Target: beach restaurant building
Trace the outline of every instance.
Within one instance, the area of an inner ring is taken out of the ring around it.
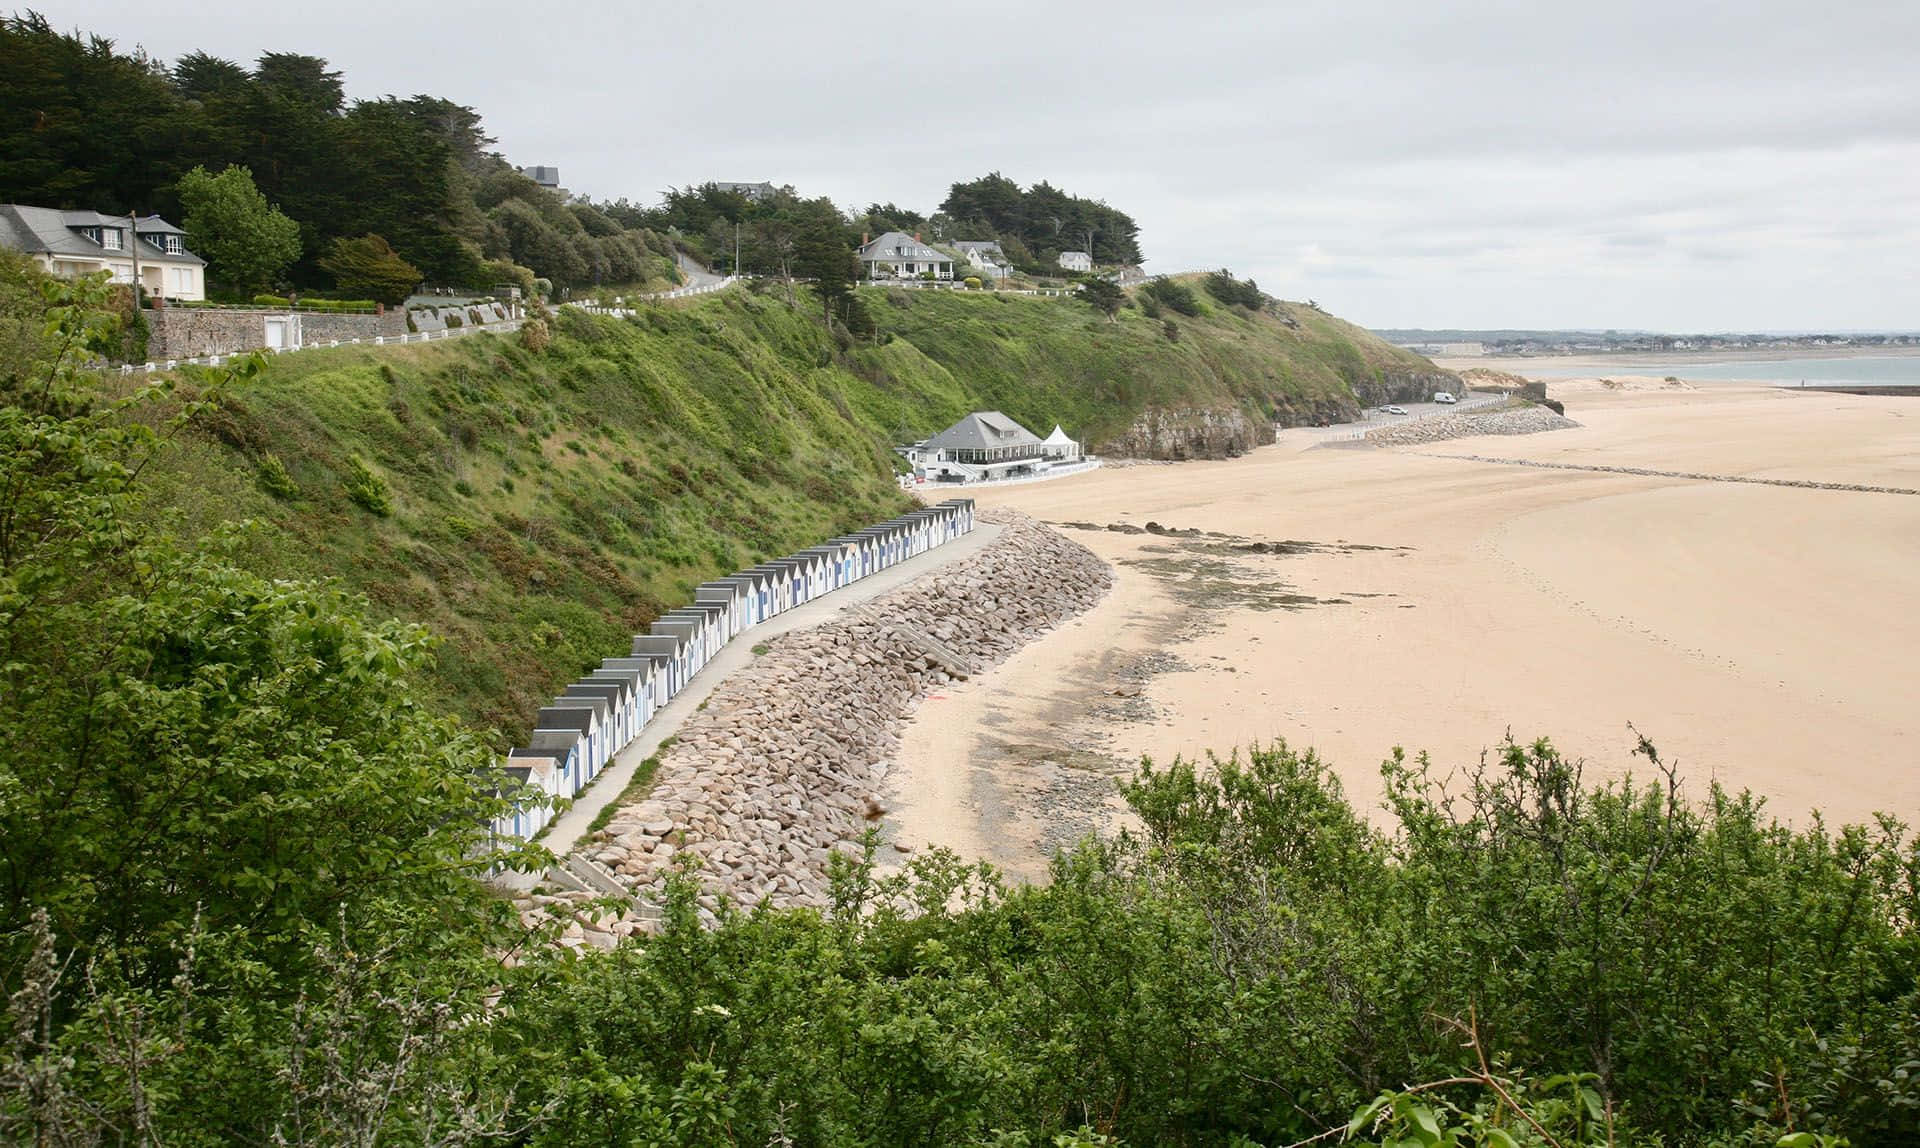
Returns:
[[[1060,462],[1077,461],[1081,456],[1080,446],[1057,425],[1052,436],[1044,440],[999,411],[972,412],[930,439],[901,450],[915,467],[916,476],[930,481],[956,483],[979,482],[1043,474]]]

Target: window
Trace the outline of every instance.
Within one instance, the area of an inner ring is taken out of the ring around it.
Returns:
[[[172,234],[168,234],[163,237],[162,247],[168,254],[177,254],[181,252],[182,248],[180,237]]]
[[[95,232],[102,247],[108,250],[120,250],[122,246],[121,232],[116,228],[102,228]]]

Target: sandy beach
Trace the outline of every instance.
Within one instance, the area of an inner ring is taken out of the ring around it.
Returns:
[[[908,727],[891,781],[892,835],[912,845],[945,844],[1028,878],[1042,878],[1049,849],[1118,818],[1112,783],[1145,754],[1162,761],[1281,737],[1330,761],[1360,807],[1378,807],[1380,762],[1398,745],[1445,768],[1471,763],[1503,739],[1547,736],[1599,777],[1633,768],[1634,727],[1680,767],[1689,795],[1704,798],[1712,781],[1761,794],[1785,820],[1861,821],[1880,809],[1920,820],[1920,497],[1523,466],[1539,462],[1920,489],[1920,401],[1721,384],[1693,387],[1618,380],[1549,383],[1581,428],[1520,437],[1473,437],[1408,448],[1321,447],[1304,431],[1238,460],[1108,469],[1060,481],[969,493],[1055,524],[1115,566],[1116,589],[1098,608],[994,670],[926,702]]]

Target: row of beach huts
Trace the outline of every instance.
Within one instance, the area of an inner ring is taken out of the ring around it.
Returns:
[[[777,615],[964,535],[974,527],[974,500],[955,498],[696,587],[694,603],[655,619],[648,633],[635,635],[628,656],[605,658],[600,667],[569,686],[537,715],[526,747],[510,750],[504,771],[519,801],[493,825],[497,835],[528,840],[546,828],[565,800],[576,796],[730,640]]]

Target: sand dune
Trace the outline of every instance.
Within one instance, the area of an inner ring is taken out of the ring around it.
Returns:
[[[1043,873],[1046,848],[1113,819],[1118,802],[1099,799],[1140,754],[1163,760],[1277,737],[1319,749],[1363,806],[1379,800],[1378,763],[1398,744],[1448,766],[1472,762],[1510,730],[1522,740],[1545,734],[1600,774],[1632,768],[1633,725],[1682,768],[1690,794],[1704,795],[1711,780],[1763,794],[1782,817],[1859,821],[1879,809],[1920,820],[1920,496],[1826,491],[1498,465],[1462,455],[1920,488],[1920,402],[1719,385],[1677,389],[1649,379],[1621,387],[1552,383],[1582,428],[1520,438],[1471,438],[1406,449],[1307,449],[1294,434],[1239,461],[1127,468],[976,495],[1056,523],[1157,525],[1211,533],[1163,535],[1075,529],[1072,535],[1117,566],[1115,594],[1075,625],[925,707],[909,728],[895,775],[895,833],[909,843],[945,842],[1031,877]]]

